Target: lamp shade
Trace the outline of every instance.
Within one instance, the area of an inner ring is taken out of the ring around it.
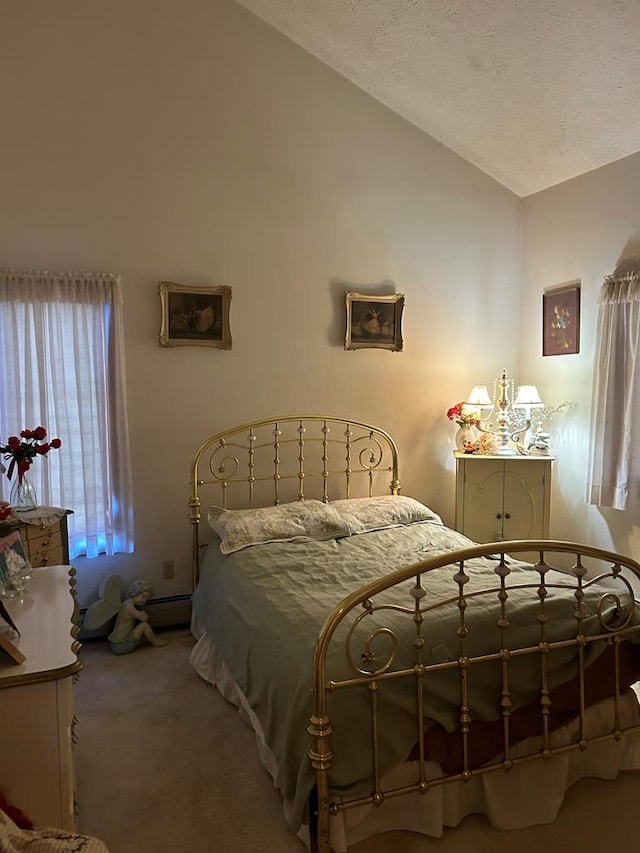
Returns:
[[[486,385],[484,386],[474,386],[466,400],[466,405],[470,407],[491,407],[493,404]]]
[[[543,407],[544,404],[535,385],[521,385],[518,389],[514,403],[514,406],[521,406],[531,408],[536,408]]]

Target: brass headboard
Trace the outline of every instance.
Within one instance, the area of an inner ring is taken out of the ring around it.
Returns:
[[[390,435],[382,429],[346,418],[311,415],[297,415],[264,419],[237,426],[211,436],[198,447],[191,462],[190,477],[189,518],[193,532],[192,570],[194,589],[199,577],[200,547],[199,525],[201,520],[202,496],[207,494],[206,507],[214,505],[232,508],[247,508],[315,497],[325,502],[342,497],[371,496],[384,490],[399,494],[397,446]],[[383,475],[390,475],[390,482]]]

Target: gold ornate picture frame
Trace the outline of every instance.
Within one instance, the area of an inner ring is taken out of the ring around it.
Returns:
[[[169,347],[189,345],[206,346],[222,349],[231,349],[232,342],[229,316],[230,312],[231,288],[226,286],[196,287],[168,282],[160,282],[159,289],[161,304],[161,327],[159,341],[161,347]]]
[[[405,298],[404,294],[393,294],[381,296],[374,296],[349,290],[346,294],[346,325],[345,350],[353,350],[363,348],[379,348],[395,351],[403,351],[402,320]]]

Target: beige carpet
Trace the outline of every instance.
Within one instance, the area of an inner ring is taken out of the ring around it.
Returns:
[[[192,671],[187,662],[192,640],[186,629],[163,632],[169,643],[165,648],[144,647],[127,656],[114,657],[105,641],[90,641],[80,653],[85,667],[75,688],[78,742],[76,749],[80,830],[100,837],[114,853],[304,853],[305,847],[289,833],[281,813],[279,796],[257,758],[254,736],[232,707]],[[496,849],[526,853],[545,850],[595,853],[636,844],[635,811],[640,805],[640,774],[626,774],[613,782],[585,780],[570,790],[558,821],[552,825],[505,833],[493,831],[484,818],[472,816],[437,840],[407,833],[390,833],[356,846],[353,853],[426,853],[495,853]]]

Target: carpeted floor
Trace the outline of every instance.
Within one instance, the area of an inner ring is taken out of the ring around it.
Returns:
[[[187,663],[192,641],[186,628],[162,633],[170,643],[164,648],[142,647],[129,656],[114,657],[105,641],[91,641],[80,651],[84,668],[75,687],[78,743],[76,749],[80,830],[100,837],[114,853],[304,853],[305,847],[289,833],[282,814],[279,796],[258,760],[253,733],[215,690],[196,676]],[[558,820],[552,825],[505,833],[495,832],[481,816],[472,816],[437,840],[397,831],[357,845],[352,853],[387,853],[401,849],[405,853],[494,853],[496,848],[523,853],[578,850],[585,853],[630,846],[637,837],[633,816],[640,800],[640,774],[625,774],[613,782],[586,780],[571,788]]]

